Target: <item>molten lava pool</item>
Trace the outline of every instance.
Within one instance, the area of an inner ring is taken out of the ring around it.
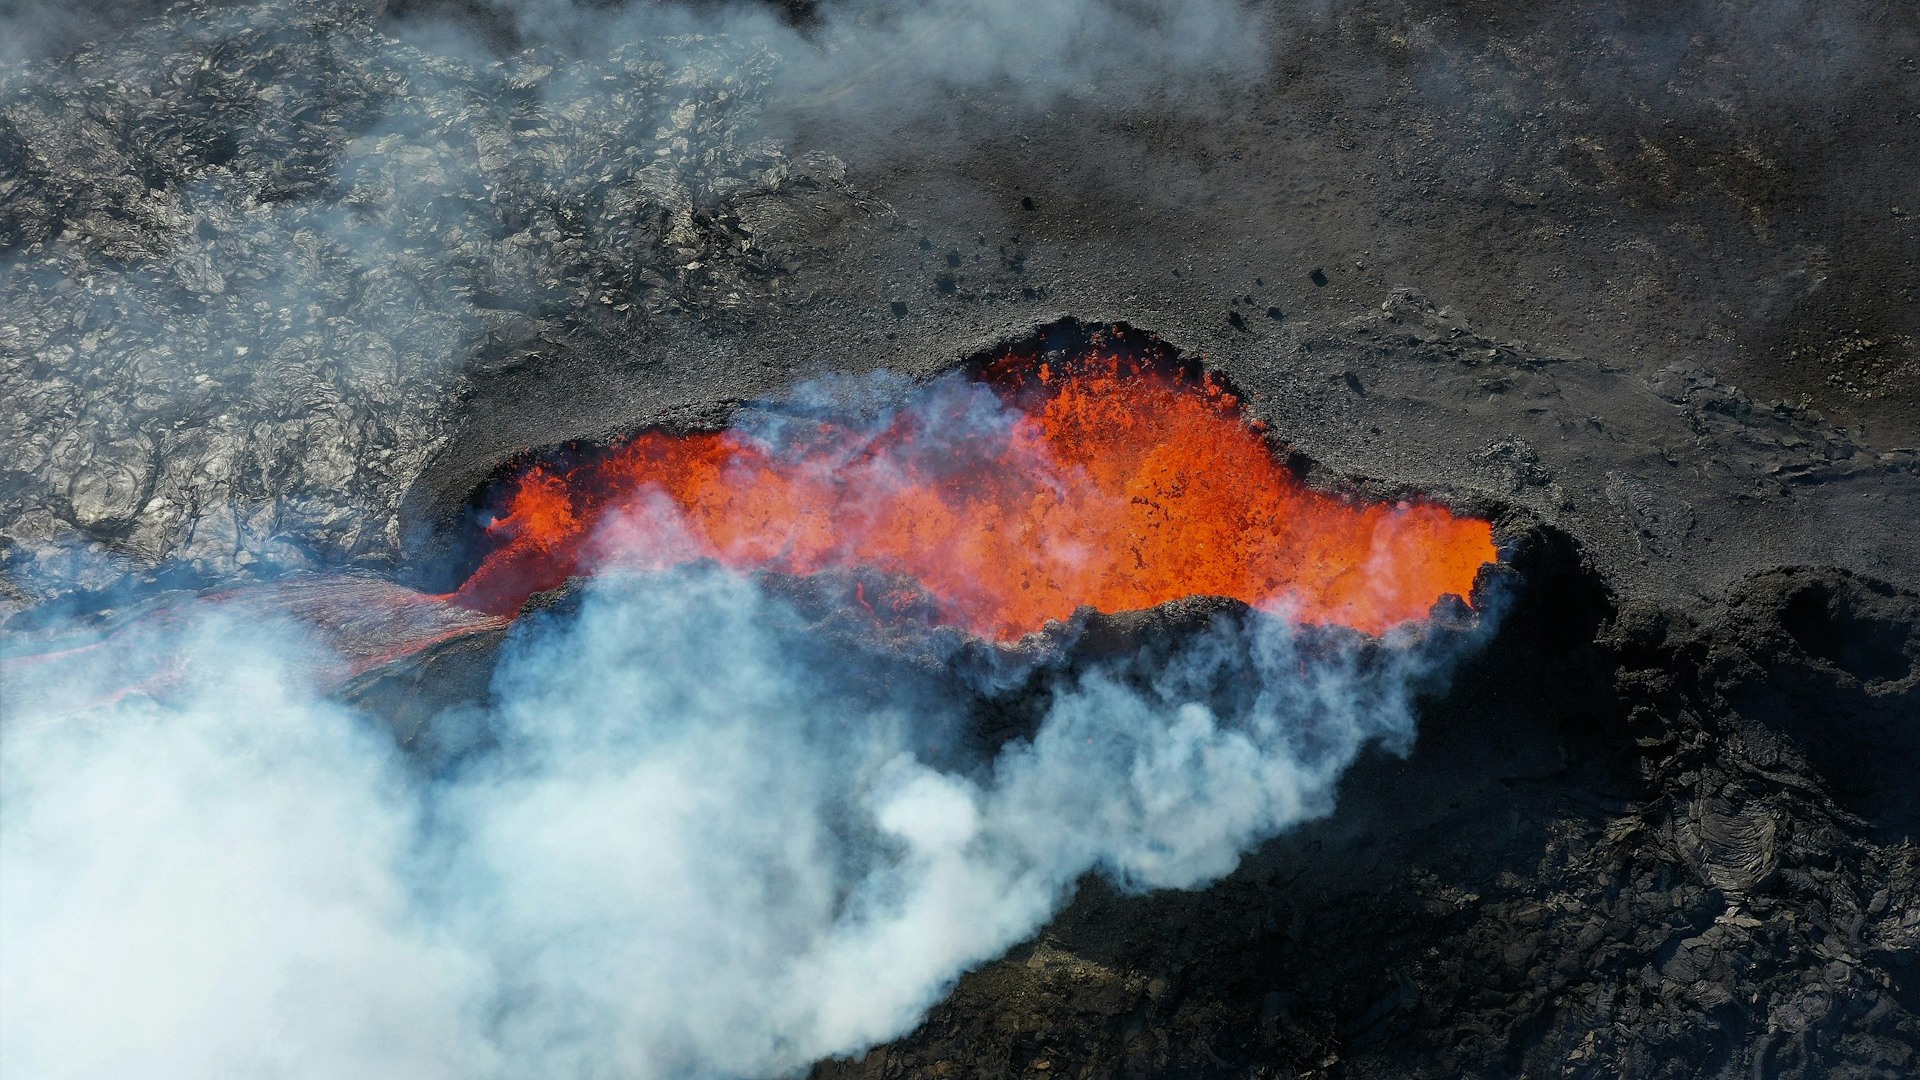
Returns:
[[[528,466],[505,484],[485,531],[490,550],[453,599],[481,611],[510,616],[533,593],[608,566],[656,568],[705,558],[735,569],[805,574],[855,570],[913,583],[914,605],[938,622],[996,639],[1013,639],[1088,606],[1107,612],[1145,608],[1192,595],[1223,595],[1312,624],[1340,624],[1373,634],[1426,617],[1443,595],[1469,596],[1478,568],[1497,559],[1489,523],[1423,503],[1366,504],[1309,489],[1274,454],[1261,430],[1243,417],[1238,399],[1204,372],[1116,336],[1094,335],[1072,350],[1014,352],[919,388],[885,415],[814,416],[685,435],[651,431],[608,449]],[[861,592],[860,600],[904,606],[896,588],[886,599]]]

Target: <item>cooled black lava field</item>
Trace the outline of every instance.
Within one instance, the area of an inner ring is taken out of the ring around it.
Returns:
[[[74,4],[0,5],[0,1072],[10,1080],[209,1077],[633,1080],[740,1077],[1915,1077],[1920,1065],[1920,6],[1876,0],[1544,0],[210,0]]]

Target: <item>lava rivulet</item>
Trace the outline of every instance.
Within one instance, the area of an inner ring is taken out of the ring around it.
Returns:
[[[1273,453],[1259,429],[1242,417],[1236,397],[1201,372],[1095,345],[1049,364],[1012,353],[968,378],[937,380],[881,421],[831,420],[686,435],[650,431],[581,462],[531,465],[511,482],[487,531],[493,547],[454,598],[484,611],[511,615],[530,594],[607,565],[663,566],[707,557],[733,569],[809,574],[835,570],[875,572],[916,582],[939,622],[998,639],[1017,637],[1087,605],[1106,612],[1138,609],[1197,594],[1233,598],[1313,624],[1341,624],[1374,634],[1427,616],[1441,596],[1467,597],[1480,567],[1496,558],[1489,524],[1426,503],[1365,504],[1308,489]]]

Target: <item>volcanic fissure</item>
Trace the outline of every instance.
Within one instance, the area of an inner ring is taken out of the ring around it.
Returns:
[[[1232,386],[1151,336],[1124,326],[1089,328],[1068,321],[981,357],[930,383],[896,385],[881,377],[810,386],[775,408],[744,415],[726,430],[690,433],[649,430],[612,445],[545,454],[479,496],[482,558],[451,599],[483,612],[510,616],[533,594],[600,568],[657,569],[706,558],[739,571],[851,574],[851,599],[881,618],[913,617],[1005,641],[1089,607],[1107,613],[1146,608],[1194,595],[1223,596],[1312,625],[1343,625],[1374,635],[1423,619],[1446,595],[1469,599],[1479,569],[1497,560],[1490,524],[1428,501],[1371,501],[1313,490],[1279,455]],[[848,404],[880,393],[886,406]]]

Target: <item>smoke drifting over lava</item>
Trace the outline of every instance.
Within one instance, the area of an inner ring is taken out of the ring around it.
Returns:
[[[896,379],[891,389],[906,402],[865,416],[832,407],[829,387],[812,387],[813,408],[755,415],[731,431],[690,435],[651,432],[572,464],[534,464],[514,479],[486,533],[498,544],[456,594],[458,602],[508,616],[531,594],[603,564],[655,567],[709,557],[728,567],[809,574],[827,570],[870,570],[910,581],[862,602],[931,609],[933,620],[1004,640],[1039,630],[1084,606],[1107,612],[1141,609],[1192,595],[1226,596],[1260,608],[1285,609],[1304,624],[1342,624],[1373,634],[1423,618],[1444,594],[1467,598],[1478,570],[1496,558],[1489,525],[1428,504],[1361,505],[1309,490],[1275,456],[1258,429],[1240,415],[1238,399],[1208,374],[1182,367],[1163,352],[1115,333],[1042,355],[1014,349],[980,368],[972,379],[955,374],[918,389]],[[865,394],[890,388],[884,374]]]

